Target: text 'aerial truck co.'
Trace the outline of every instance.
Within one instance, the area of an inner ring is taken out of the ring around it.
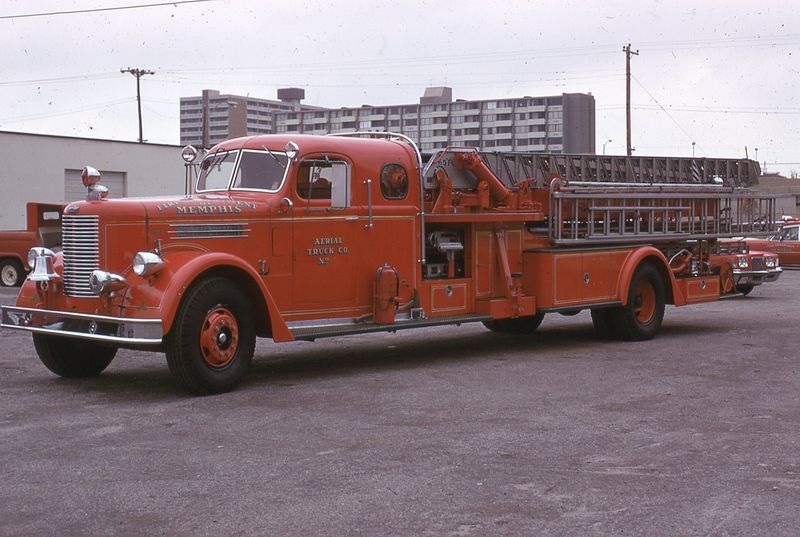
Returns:
[[[571,314],[588,308],[599,336],[630,340],[651,339],[661,327],[665,304],[681,306],[718,300],[735,291],[739,255],[719,248],[720,239],[773,233],[775,200],[754,195],[744,187],[756,182],[758,163],[746,160],[684,159],[483,153],[473,148],[449,147],[435,152],[425,164],[414,142],[404,136],[387,133],[354,133],[346,136],[268,135],[229,140],[210,149],[200,164],[193,193],[173,198],[107,199],[96,169],[83,170],[88,199],[68,205],[63,212],[62,253],[34,247],[28,256],[32,271],[20,290],[16,305],[2,308],[2,327],[31,331],[37,354],[46,367],[65,378],[97,375],[109,365],[120,347],[163,351],[175,379],[190,392],[202,394],[228,391],[239,384],[253,359],[256,336],[280,342],[479,321],[495,332],[533,333],[547,313]],[[768,254],[765,261],[771,280],[781,274],[776,257]]]

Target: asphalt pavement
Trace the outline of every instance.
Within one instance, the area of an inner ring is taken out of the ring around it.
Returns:
[[[586,536],[797,536],[800,525],[800,375],[799,361],[800,271],[787,271],[778,282],[757,287],[750,296],[682,308],[668,307],[662,331],[654,341],[634,343],[601,341],[594,335],[587,311],[571,318],[548,314],[536,335],[523,337],[491,333],[479,324],[284,344],[259,341],[252,372],[238,391],[202,399],[184,394],[170,377],[163,355],[122,350],[103,376],[85,381],[54,377],[37,360],[29,333],[0,330],[0,535],[352,536]],[[15,290],[2,289],[0,302],[13,303]]]

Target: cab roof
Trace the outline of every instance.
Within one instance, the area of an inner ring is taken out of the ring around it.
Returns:
[[[245,149],[262,150],[266,148],[275,151],[283,151],[289,141],[296,143],[300,149],[300,155],[330,152],[340,153],[345,155],[354,156],[361,152],[372,154],[394,155],[397,159],[401,154],[415,162],[417,153],[410,145],[399,140],[393,139],[383,139],[341,136],[290,134],[278,134],[276,135],[261,135],[237,138],[220,143],[211,149],[210,153],[217,151]]]

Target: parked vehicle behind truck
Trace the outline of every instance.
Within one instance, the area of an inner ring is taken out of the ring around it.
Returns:
[[[202,161],[194,195],[167,198],[105,200],[96,169],[84,169],[88,200],[69,204],[63,215],[64,250],[59,255],[41,247],[30,252],[34,269],[20,291],[16,305],[2,308],[2,327],[31,331],[38,357],[54,373],[67,377],[97,375],[108,366],[120,346],[164,351],[172,374],[187,390],[201,394],[231,390],[242,380],[253,357],[256,336],[280,342],[480,321],[492,331],[532,334],[547,313],[571,314],[588,308],[600,336],[642,341],[656,336],[667,304],[678,306],[714,301],[737,291],[732,254],[719,250],[720,238],[771,232],[775,202],[736,187],[750,161],[731,161],[719,166],[729,172],[722,183],[598,182],[558,174],[496,173],[476,149],[451,147],[436,153],[425,168],[415,143],[400,134],[372,133],[351,136],[268,135],[229,140],[211,149]],[[717,175],[702,169],[701,177]]]
[[[782,264],[787,265],[800,265],[800,220],[794,219],[789,219],[782,223],[781,227],[776,234],[765,239],[748,239],[747,242],[750,247],[757,250],[768,251],[776,253],[779,257]]]
[[[57,252],[61,246],[61,214],[66,204],[54,202],[30,202],[26,204],[27,218],[27,226],[26,230],[0,231],[0,285],[7,287],[21,286],[29,269],[28,264],[28,253],[32,247],[42,246]]]

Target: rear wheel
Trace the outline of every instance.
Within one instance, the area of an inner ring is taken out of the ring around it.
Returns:
[[[103,345],[92,341],[35,333],[33,337],[34,346],[41,361],[50,371],[60,376],[68,378],[77,378],[97,376],[111,363],[117,351],[116,347]]]
[[[735,289],[738,292],[745,296],[746,296],[754,289],[754,285],[750,284],[744,284],[742,285],[737,285]]]
[[[656,335],[662,323],[665,305],[665,298],[664,283],[658,270],[650,264],[645,264],[638,267],[632,279],[628,294],[628,300],[626,305],[612,310],[612,320],[620,338],[632,341],[639,341],[651,339]]]
[[[3,259],[0,263],[0,284],[5,287],[13,287],[20,286],[25,278],[25,272],[21,263],[15,259]]]
[[[196,284],[187,294],[182,303],[170,333],[167,338],[166,353],[169,368],[178,381],[190,392],[202,395],[230,391],[240,383],[251,363],[255,347],[255,322],[249,300],[240,288],[225,278],[207,278]]]
[[[615,311],[619,309],[618,307],[613,308],[591,309],[591,316],[594,328],[597,334],[601,337],[607,339],[614,339],[618,337],[618,331],[616,330],[615,319]]]
[[[484,326],[490,330],[495,332],[525,334],[534,333],[543,320],[545,314],[541,312],[531,316],[526,316],[510,319],[498,319],[483,322]]]

